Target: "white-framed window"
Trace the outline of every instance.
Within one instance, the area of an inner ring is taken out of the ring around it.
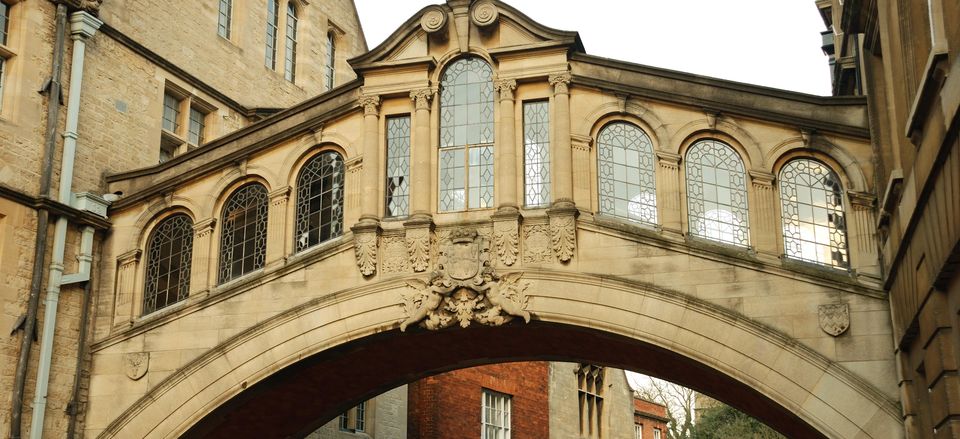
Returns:
[[[366,402],[362,402],[355,407],[340,415],[339,420],[339,428],[341,431],[352,432],[365,432]]]
[[[643,439],[643,425],[641,424],[635,424],[634,433],[634,439]]]
[[[297,10],[292,2],[288,2],[287,7],[286,23],[285,42],[285,79],[291,82],[295,82],[296,61],[297,53],[297,42],[298,20]]]
[[[653,439],[661,439],[662,433],[660,429],[656,428],[653,431]]]
[[[482,392],[482,412],[481,439],[510,439],[511,435],[511,397],[505,394],[485,389]]]
[[[226,39],[230,39],[231,30],[232,8],[232,0],[219,0],[218,21],[218,35]]]

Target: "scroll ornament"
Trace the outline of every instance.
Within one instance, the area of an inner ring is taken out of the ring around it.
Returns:
[[[449,239],[441,244],[437,267],[427,281],[419,280],[408,281],[408,286],[415,290],[404,294],[403,305],[407,318],[399,325],[402,332],[415,323],[428,330],[436,330],[450,327],[456,324],[464,328],[475,322],[490,326],[498,326],[520,317],[529,323],[531,316],[526,310],[527,299],[524,293],[529,284],[521,281],[522,273],[511,273],[501,276],[489,265],[489,241],[477,235],[475,230],[458,229],[454,231]]]

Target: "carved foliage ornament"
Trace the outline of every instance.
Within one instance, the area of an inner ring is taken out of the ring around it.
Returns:
[[[848,304],[843,303],[839,304],[834,304],[820,305],[818,308],[818,318],[821,329],[829,335],[836,337],[844,333],[849,328],[850,320]]]
[[[368,115],[375,116],[379,114],[380,97],[376,95],[361,95],[358,99],[360,106],[363,108],[365,117]]]
[[[128,378],[132,380],[138,380],[144,376],[148,370],[149,360],[149,352],[139,352],[135,353],[128,353],[124,355],[123,360],[124,371]]]
[[[407,283],[414,291],[403,294],[404,310],[407,316],[399,328],[404,332],[409,325],[416,324],[429,330],[436,330],[458,325],[465,328],[473,322],[491,326],[497,326],[509,322],[515,317],[521,317],[528,323],[531,316],[525,309],[528,303],[524,292],[529,284],[521,281],[521,273],[512,273],[501,276],[490,266],[489,259],[490,245],[487,239],[477,235],[476,230],[458,229],[452,232],[449,239],[441,242],[437,268],[426,281],[416,280]]]
[[[508,221],[498,221],[494,223],[493,237],[497,247],[497,254],[504,265],[511,266],[516,262],[519,250],[519,228],[516,219],[512,219]]]
[[[355,232],[355,251],[358,268],[363,276],[369,276],[375,273],[376,269],[377,255],[377,235],[376,231],[364,231],[362,232]]]
[[[411,266],[415,272],[423,272],[427,269],[429,265],[431,249],[430,246],[430,229],[425,226],[420,228],[408,228],[406,232],[406,241],[409,260]]]

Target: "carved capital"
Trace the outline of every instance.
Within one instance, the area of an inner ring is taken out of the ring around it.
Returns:
[[[435,90],[428,88],[424,88],[422,89],[412,90],[410,93],[410,98],[414,101],[416,110],[430,110],[430,103],[434,96]]]
[[[279,206],[287,203],[291,190],[291,186],[285,186],[272,191],[268,193],[268,198],[270,202],[271,206]]]
[[[551,74],[547,77],[549,82],[554,88],[554,94],[567,94],[568,92],[569,85],[571,81],[571,74],[568,72],[559,73]]]
[[[665,169],[678,170],[681,157],[680,155],[664,151],[656,151],[657,160],[660,167]]]
[[[345,167],[348,174],[354,174],[362,170],[362,156],[359,156],[352,159],[347,160],[345,163]]]
[[[360,105],[363,109],[365,116],[378,116],[379,112],[380,98],[378,95],[361,95],[358,99]]]
[[[587,152],[590,152],[591,148],[592,148],[593,138],[589,136],[584,136],[575,134],[571,134],[571,147],[575,150]]]
[[[210,235],[214,228],[216,222],[216,218],[209,218],[199,221],[194,224],[194,228],[195,238],[202,238]]]
[[[861,210],[865,210],[874,208],[877,201],[877,197],[871,193],[861,192],[847,191],[850,203],[854,209]]]
[[[747,173],[749,173],[751,181],[754,187],[761,189],[772,189],[775,176],[770,173],[759,171],[751,170]]]
[[[118,264],[121,268],[127,265],[132,264],[138,263],[142,255],[142,250],[139,249],[135,249],[121,254],[117,257]]]
[[[516,88],[517,84],[515,79],[499,79],[494,82],[494,89],[498,92],[500,100],[514,100],[513,92]]]

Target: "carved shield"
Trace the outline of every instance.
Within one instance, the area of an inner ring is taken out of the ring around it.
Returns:
[[[139,352],[137,353],[129,353],[124,355],[124,369],[127,376],[133,380],[137,380],[143,377],[146,373],[148,369],[149,357],[149,352]]]
[[[474,277],[479,273],[480,265],[479,245],[475,239],[467,242],[462,241],[449,243],[446,250],[447,259],[445,268],[446,273],[452,278],[456,280],[466,280]]]
[[[819,305],[818,310],[819,324],[822,330],[828,334],[835,337],[840,335],[846,331],[849,327],[850,322],[849,313],[849,308],[847,304],[830,304],[826,305]]]

